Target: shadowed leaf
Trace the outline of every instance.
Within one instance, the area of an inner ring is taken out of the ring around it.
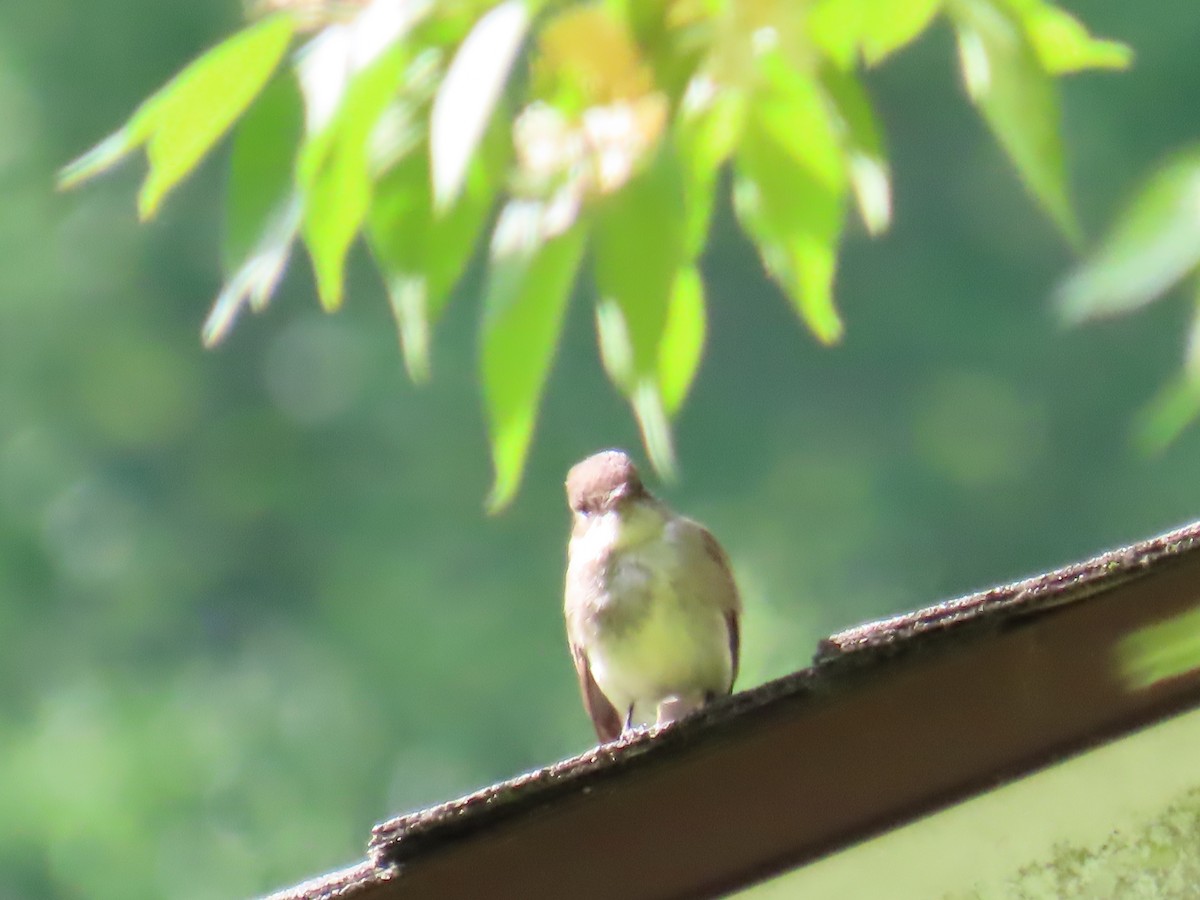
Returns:
[[[1070,323],[1132,311],[1157,299],[1200,265],[1200,149],[1191,149],[1163,166],[1144,184],[1128,207],[1122,212],[1098,247],[1058,290],[1057,304],[1063,318]]]
[[[223,264],[227,272],[236,268],[259,241],[274,213],[294,190],[295,158],[303,131],[303,104],[295,78],[291,73],[283,73],[272,82],[250,108],[235,132],[230,160],[226,191],[225,226],[222,245]]]
[[[1016,167],[1027,187],[1071,243],[1078,243],[1081,233],[1068,197],[1060,132],[1060,116],[1056,88],[1018,22],[1006,11],[987,0],[961,0],[952,6],[956,26],[960,63],[967,91]]]
[[[1139,414],[1134,426],[1134,442],[1141,451],[1149,456],[1165,451],[1200,414],[1200,385],[1181,377],[1164,386],[1158,394]]]
[[[496,195],[500,166],[477,157],[472,163],[458,198],[441,216],[435,216],[430,182],[429,155],[421,144],[382,177],[376,185],[366,227],[368,243],[384,277],[409,376],[418,383],[428,379],[430,331],[472,255]]]
[[[291,73],[282,74],[265,89],[238,126],[234,139],[227,185],[225,232],[221,250],[227,278],[202,328],[202,341],[207,348],[222,342],[232,328],[244,303],[256,311],[264,308],[286,268],[299,228],[302,209],[294,181],[295,159],[303,127],[303,110],[298,85]]]
[[[481,375],[494,468],[494,482],[486,505],[494,513],[509,504],[519,486],[541,396],[556,350],[564,315],[584,247],[584,232],[578,225],[543,242],[539,222],[544,213],[539,201],[511,201],[502,212],[496,228],[493,256],[485,295],[481,363]]]
[[[834,106],[841,128],[843,148],[847,158],[849,178],[861,218],[869,234],[876,235],[886,230],[890,223],[892,210],[890,172],[881,134],[864,87],[855,75],[827,66],[821,72],[822,83]]]

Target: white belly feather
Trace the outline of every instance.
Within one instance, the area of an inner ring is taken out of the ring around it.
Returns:
[[[617,617],[618,627],[594,631],[589,653],[592,676],[623,719],[632,705],[634,723],[653,721],[659,701],[675,696],[691,705],[700,705],[706,693],[721,693],[729,688],[732,665],[728,628],[723,611],[695,596],[687,596],[689,583],[704,575],[686,571],[678,544],[660,532],[656,538],[622,548],[618,562],[609,568],[605,585],[597,585],[599,605],[630,603],[633,618]],[[590,537],[603,540],[602,529],[596,529]]]

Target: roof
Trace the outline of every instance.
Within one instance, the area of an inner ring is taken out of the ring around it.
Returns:
[[[1200,522],[1165,534],[1044,575],[847,630],[821,641],[813,666],[716,703],[678,723],[632,736],[449,802],[381,823],[373,829],[364,862],[272,895],[272,900],[517,897],[710,897],[791,868],[1200,703],[1200,674],[1187,653],[1166,669],[1135,655],[1146,632],[1200,607]]]

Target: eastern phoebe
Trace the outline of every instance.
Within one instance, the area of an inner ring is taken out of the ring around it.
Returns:
[[[730,693],[738,670],[740,601],[727,556],[710,532],[696,522],[676,514],[646,490],[630,457],[617,449],[595,454],[572,467],[565,483],[574,525],[569,545],[564,604],[568,637],[585,705],[602,743],[637,725],[673,721],[717,696]]]

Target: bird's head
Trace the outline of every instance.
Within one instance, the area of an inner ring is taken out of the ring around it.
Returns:
[[[566,490],[569,507],[576,518],[589,518],[620,510],[632,502],[646,498],[648,494],[632,461],[625,452],[618,450],[606,450],[588,457],[571,468],[566,479]]]

